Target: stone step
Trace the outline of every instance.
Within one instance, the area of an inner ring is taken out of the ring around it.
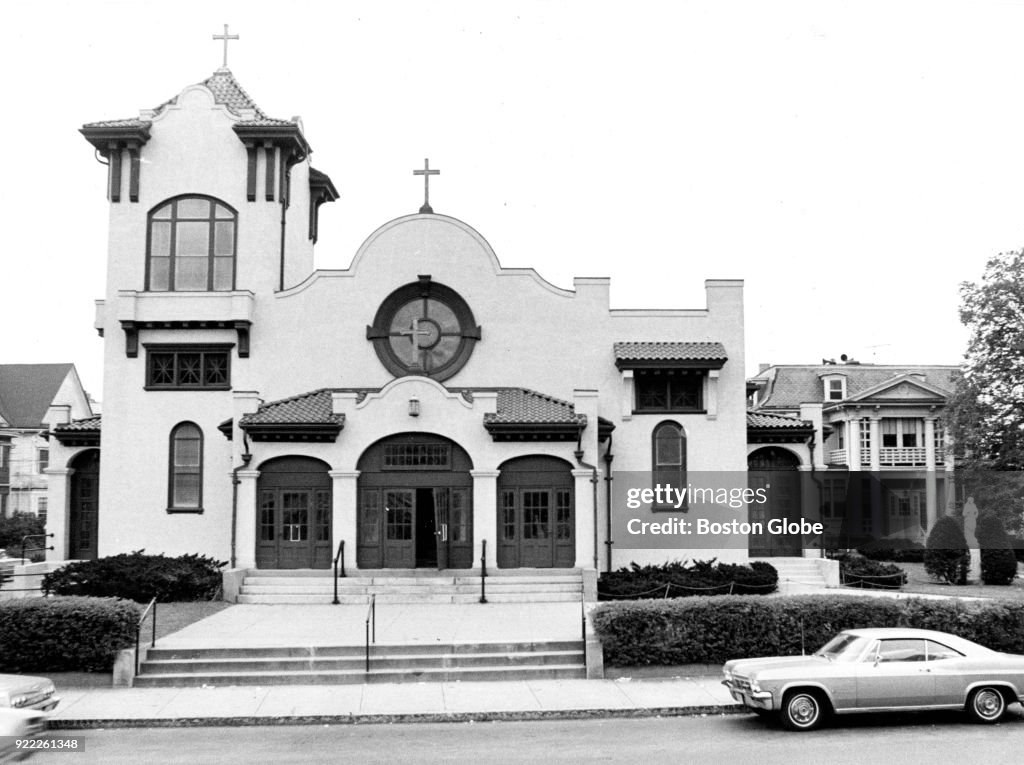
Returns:
[[[348,594],[376,595],[393,594],[456,594],[480,592],[480,582],[473,584],[458,584],[419,586],[388,585],[338,586],[338,592]],[[334,588],[333,584],[281,584],[274,580],[266,580],[269,584],[243,584],[241,594],[333,594]],[[542,583],[512,584],[496,582],[489,582],[485,585],[488,592],[569,592],[582,593],[582,583]]]
[[[380,604],[455,604],[474,603],[479,602],[479,590],[474,593],[390,593],[378,595],[375,601]],[[304,593],[272,594],[248,594],[243,591],[238,597],[238,603],[245,604],[283,605],[292,604],[328,604],[333,602],[333,593],[313,594]],[[581,592],[541,592],[527,591],[492,594],[489,586],[486,593],[488,602],[499,603],[542,602],[580,602]],[[366,605],[367,594],[347,594],[339,591],[338,602],[347,605]]]
[[[292,673],[308,671],[363,671],[365,666],[365,653],[346,657],[290,658],[230,658],[203,660],[186,659],[153,661],[147,658],[140,668],[141,675],[192,674],[228,674],[250,672],[279,673]],[[559,665],[566,666],[581,662],[582,657],[579,651],[543,651],[524,653],[451,654],[434,656],[414,655],[378,655],[371,645],[371,666],[376,670],[425,671],[429,669],[488,667],[492,668]]]
[[[350,588],[357,587],[388,587],[479,586],[480,576],[473,577],[344,577],[338,579],[338,586]],[[245,576],[242,587],[267,586],[325,587],[334,588],[334,579],[330,577],[259,577]],[[547,577],[543,576],[517,577],[489,577],[485,578],[489,585],[513,587],[522,587],[530,585],[571,586],[582,586],[582,577]]]
[[[204,660],[237,658],[241,659],[270,658],[352,657],[364,655],[364,645],[281,646],[243,647],[186,647],[152,648],[147,651],[145,659],[162,661],[192,659]],[[541,640],[526,642],[406,643],[375,643],[373,649],[376,656],[418,656],[471,655],[505,653],[570,652],[582,653],[584,646],[581,640]]]
[[[479,568],[461,569],[438,569],[434,568],[412,569],[353,569],[349,568],[345,578],[389,578],[409,578],[413,579],[437,577],[452,579],[458,577],[479,577]],[[557,577],[582,577],[582,571],[578,568],[535,568],[493,569],[489,568],[487,574],[488,578]],[[311,578],[333,578],[333,571],[328,569],[249,569],[245,577],[288,577]]]
[[[564,665],[443,668],[416,670],[374,670],[371,656],[371,669],[369,673],[358,670],[284,672],[257,672],[138,675],[134,680],[136,687],[258,686],[269,685],[342,684],[422,682],[497,681],[541,679],[581,679],[587,677],[583,662]]]

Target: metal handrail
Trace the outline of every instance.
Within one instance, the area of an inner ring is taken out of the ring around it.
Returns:
[[[370,661],[371,625],[372,623],[372,641],[375,645],[375,606],[376,594],[371,594],[369,600],[365,626],[366,630],[365,657],[365,671],[369,673]]]
[[[344,556],[344,549],[345,541],[343,538],[340,542],[337,553],[334,559],[334,596],[332,604],[336,605],[340,604],[338,593],[339,563],[339,559],[341,564],[340,576],[345,577]]]
[[[479,602],[485,604],[488,602],[486,598],[485,589],[485,580],[487,576],[486,565],[486,547],[487,543],[485,538],[482,542],[481,567],[481,593]]]
[[[156,635],[157,603],[157,598],[154,597],[144,611],[140,617],[136,627],[135,642],[135,675],[139,675],[140,661],[140,635],[143,623],[152,608],[153,613],[152,620],[152,631],[151,648],[155,646]]]
[[[54,533],[43,534],[39,534],[27,535],[22,538],[21,545],[21,556],[22,560],[25,560],[26,540],[37,538],[54,538]],[[46,547],[34,547],[30,549],[33,551],[42,549],[45,550],[53,550],[54,546]]]

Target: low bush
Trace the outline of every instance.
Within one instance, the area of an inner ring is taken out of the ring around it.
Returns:
[[[777,590],[778,574],[774,567],[764,561],[756,561],[749,565],[718,563],[713,560],[695,561],[688,565],[678,561],[664,564],[643,566],[633,563],[630,567],[603,574],[598,581],[598,600],[673,598],[699,595],[716,595],[739,594],[764,595]]]
[[[959,520],[950,516],[942,516],[936,521],[928,535],[924,563],[927,573],[935,579],[957,585],[966,584],[970,558],[966,540]]]
[[[901,563],[923,563],[925,554],[925,547],[913,540],[905,539],[885,539],[874,541],[858,548],[858,552],[864,557],[872,560]]]
[[[850,555],[840,561],[840,574],[842,584],[850,587],[876,589],[899,589],[907,583],[907,573],[896,565],[881,562],[858,555]]]
[[[26,557],[30,557],[27,551],[45,546],[46,541],[41,535],[45,534],[45,524],[38,516],[30,513],[16,512],[8,517],[0,516],[0,549],[6,549],[8,557],[21,557],[22,541],[27,536],[36,536],[26,543]]]
[[[887,599],[826,595],[768,597],[734,596],[600,604],[593,614],[594,627],[603,644],[605,662],[613,666],[700,664],[720,664],[730,659],[779,655],[798,655],[812,652],[846,628],[907,626],[948,631],[998,651],[1017,652],[1024,643],[1024,603],[1006,601],[965,603],[955,600]]]
[[[217,595],[222,579],[220,569],[227,564],[205,556],[185,555],[173,558],[160,555],[147,555],[140,551],[72,563],[45,575],[42,585],[45,592],[61,595],[126,598],[138,602],[147,602],[155,597],[162,602],[209,600]]]
[[[18,599],[0,603],[0,670],[10,672],[111,671],[118,650],[133,645],[139,612],[137,604],[127,600],[107,598],[55,597]]]
[[[1017,561],[1012,545],[1001,520],[996,514],[987,511],[981,513],[977,519],[976,536],[980,548],[981,576],[983,583],[994,585],[1009,585],[1017,575]]]

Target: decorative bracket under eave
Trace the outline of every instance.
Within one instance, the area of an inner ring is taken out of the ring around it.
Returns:
[[[138,354],[138,338],[140,329],[222,329],[227,328],[234,329],[237,334],[237,350],[239,358],[248,358],[250,354],[250,331],[252,322],[248,320],[220,321],[147,321],[121,320],[121,326],[125,333],[125,350],[127,358],[136,358]]]

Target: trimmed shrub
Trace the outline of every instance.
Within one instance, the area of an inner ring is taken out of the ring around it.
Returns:
[[[970,562],[970,555],[960,522],[956,518],[949,516],[941,516],[934,524],[928,536],[924,561],[925,569],[933,578],[957,585],[966,584],[967,574]]]
[[[172,558],[161,555],[146,555],[141,551],[123,554],[69,564],[46,575],[42,584],[44,592],[65,595],[124,598],[144,603],[155,597],[161,602],[211,600],[218,594],[222,579],[220,569],[227,564],[205,556],[191,554]]]
[[[641,566],[633,562],[630,567],[601,575],[598,582],[598,600],[673,598],[702,595],[750,594],[755,595],[769,594],[777,589],[778,575],[774,567],[764,561],[756,561],[749,565],[717,563],[713,560],[695,561],[690,565],[677,561],[665,564]]]
[[[996,514],[986,511],[979,514],[976,526],[976,535],[981,552],[981,577],[984,584],[1009,585],[1017,575],[1017,560],[1010,541],[1001,520]]]
[[[0,549],[6,549],[8,557],[20,557],[22,541],[26,536],[35,535],[41,535],[45,533],[45,526],[42,520],[34,514],[22,512],[15,512],[9,517],[0,516]],[[28,550],[45,546],[46,539],[38,538],[29,541],[26,547],[26,555],[28,558]]]
[[[0,670],[10,672],[111,671],[118,650],[133,645],[139,612],[138,606],[130,601],[112,598],[55,597],[18,599],[0,603]]]
[[[955,600],[887,599],[826,595],[769,597],[733,596],[600,604],[593,614],[593,623],[603,645],[605,662],[614,666],[700,664],[720,664],[730,659],[811,653],[843,630],[852,628],[907,626],[947,631],[999,651],[1016,652],[1024,641],[1024,603],[1007,601],[961,603]]]
[[[876,561],[856,554],[845,558],[840,561],[841,584],[857,588],[886,589],[899,589],[907,583],[907,573],[896,565]]]
[[[877,561],[912,563],[920,563],[924,562],[925,547],[913,540],[894,538],[874,541],[859,548],[858,552],[866,558]]]

